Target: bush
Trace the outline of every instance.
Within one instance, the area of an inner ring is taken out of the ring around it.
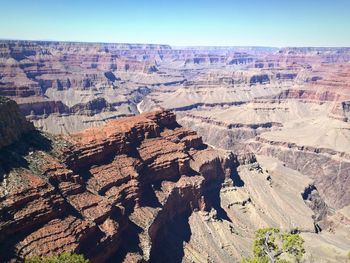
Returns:
[[[25,263],[89,263],[89,261],[85,259],[84,258],[82,255],[67,253],[68,252],[64,252],[58,255],[48,256],[41,257],[37,256],[36,256],[29,258],[25,260]]]
[[[258,229],[255,234],[255,238],[253,244],[253,258],[243,258],[241,263],[267,263],[271,262],[282,263],[288,263],[289,261],[281,257],[284,255],[290,257],[294,259],[294,261],[299,262],[305,253],[304,244],[304,240],[299,234],[283,233],[278,229],[274,228],[265,228],[261,229]]]
[[[241,262],[242,263],[269,263],[269,261],[268,257],[263,257],[259,258],[255,257],[253,258],[243,258]]]
[[[299,262],[305,253],[305,250],[303,246],[304,242],[303,238],[300,235],[296,234],[291,234],[287,233],[289,234],[283,234],[282,237],[283,244],[282,246],[282,250],[287,253],[291,255]]]

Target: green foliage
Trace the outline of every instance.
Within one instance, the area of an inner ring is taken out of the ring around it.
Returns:
[[[277,228],[265,228],[261,229],[258,229],[255,234],[255,238],[253,244],[253,258],[243,258],[241,263],[268,263],[272,262],[277,263],[290,263],[290,261],[280,257],[284,255],[289,257],[295,260],[293,261],[299,262],[303,256],[305,252],[304,245],[304,240],[299,234],[283,233]]]
[[[259,257],[249,258],[243,258],[241,262],[242,263],[269,263],[270,261],[270,260],[266,255],[265,257],[257,258]],[[278,259],[274,262],[277,263],[290,263],[290,262],[284,259]]]
[[[278,247],[276,243],[276,239],[279,237],[280,233],[279,229],[273,228],[266,228],[262,229],[259,229],[256,231],[255,238],[253,245],[253,252],[254,256],[258,258],[262,258],[266,256],[271,253],[276,253],[278,249]]]
[[[269,263],[269,258],[265,256],[266,257],[256,258],[258,257],[250,258],[243,258],[241,262],[244,263]]]
[[[85,259],[84,258],[82,255],[73,254],[65,252],[62,253],[58,255],[42,257],[36,256],[29,258],[25,260],[25,263],[89,263],[89,261]]]
[[[299,262],[305,253],[305,250],[303,246],[304,245],[304,241],[302,237],[300,235],[296,234],[293,234],[287,233],[282,235],[283,244],[282,246],[282,250],[287,253],[291,255]]]

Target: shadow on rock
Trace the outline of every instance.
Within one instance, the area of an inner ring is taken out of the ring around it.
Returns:
[[[231,178],[234,184],[234,186],[239,187],[243,187],[245,184],[243,180],[241,178],[237,170],[237,167],[232,167],[231,172]]]
[[[170,221],[163,225],[163,227],[158,230],[156,238],[153,242],[153,244],[150,256],[150,262],[159,263],[163,262],[174,263],[178,263],[182,261],[184,254],[183,242],[189,242],[192,233],[190,227],[189,222],[189,218],[192,212],[190,211],[178,215]]]
[[[0,150],[0,165],[1,163],[0,172],[0,180],[2,180],[4,174],[9,172],[13,169],[18,168],[28,168],[28,161],[26,160],[26,156],[31,155],[35,151],[51,151],[52,149],[51,141],[38,131],[32,131],[22,136],[21,139],[14,143],[1,149]]]

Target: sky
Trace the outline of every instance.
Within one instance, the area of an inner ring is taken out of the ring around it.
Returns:
[[[0,0],[0,39],[51,40],[92,42],[145,43],[168,44],[175,46],[271,46],[275,47],[298,46],[350,46],[350,0],[239,0],[216,0],[212,1],[204,0],[177,0],[173,1],[149,0],[126,0],[122,1],[102,0],[91,1],[87,0]]]

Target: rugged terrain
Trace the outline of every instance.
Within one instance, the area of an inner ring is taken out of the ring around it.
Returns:
[[[164,111],[145,114],[135,117],[112,121],[99,129],[90,129],[67,138],[46,135],[35,130],[27,130],[27,123],[17,123],[16,131],[23,136],[9,145],[1,148],[1,261],[37,255],[70,251],[82,253],[93,262],[102,262],[116,259],[133,262],[139,259],[162,261],[164,255],[157,253],[163,238],[168,238],[166,231],[177,217],[186,220],[193,210],[206,211],[217,205],[215,197],[218,193],[220,183],[231,176],[230,156],[207,147],[195,133],[181,127],[176,122],[174,114]],[[18,110],[10,112],[9,117],[18,118]],[[14,128],[7,126],[7,132]]]
[[[266,226],[275,226],[290,231],[300,231],[306,242],[305,262],[342,262],[350,248],[350,120],[350,48],[306,48],[210,47],[174,48],[163,45],[144,45],[11,41],[0,41],[0,95],[10,97],[18,103],[21,112],[40,130],[54,135],[39,132],[16,112],[14,102],[2,99],[0,118],[3,122],[0,127],[2,207],[0,236],[12,238],[4,242],[8,258],[68,250],[83,253],[93,261],[113,260],[135,262],[144,260],[154,262],[231,262],[249,254],[254,230]],[[53,233],[63,234],[61,242],[52,242]],[[172,109],[181,125],[198,133],[182,128],[175,120],[175,115],[163,109]],[[131,115],[139,116],[112,120]],[[137,114],[157,110],[153,113]]]
[[[345,257],[348,242],[349,218],[348,210],[340,210],[323,220],[328,210],[311,181],[304,176],[267,157],[256,158],[253,154],[234,155],[230,152],[214,149],[204,144],[196,133],[181,127],[175,120],[175,115],[168,111],[159,111],[113,121],[99,128],[93,128],[68,136],[55,136],[39,132],[21,117],[16,104],[7,99],[2,99],[1,117],[7,107],[12,107],[7,116],[16,121],[15,127],[1,125],[2,133],[16,130],[18,138],[13,138],[10,144],[0,148],[1,168],[1,219],[0,223],[1,261],[13,261],[36,255],[56,254],[66,250],[83,254],[93,262],[166,262],[229,262],[250,254],[251,238],[255,228],[274,225],[289,231],[300,231],[305,235],[309,259],[331,259],[336,261]],[[320,229],[319,223],[326,224],[333,231],[316,234]],[[330,250],[324,255],[319,253],[322,246]]]

